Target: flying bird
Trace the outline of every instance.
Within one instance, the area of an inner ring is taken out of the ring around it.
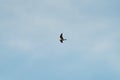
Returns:
[[[63,33],[61,33],[60,36],[60,41],[62,44],[64,40],[68,40],[63,38]]]

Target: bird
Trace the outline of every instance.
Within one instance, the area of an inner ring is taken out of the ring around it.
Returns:
[[[68,40],[63,38],[63,33],[61,33],[60,36],[60,42],[63,43],[63,41]]]

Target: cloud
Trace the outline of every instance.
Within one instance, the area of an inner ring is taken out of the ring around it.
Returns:
[[[96,73],[102,72],[104,76],[105,75],[107,74],[104,72],[109,72],[108,70],[112,71],[113,70],[115,72],[108,74],[118,74],[120,73],[119,44],[119,37],[120,33],[119,28],[119,16],[117,17],[113,17],[104,15],[104,11],[105,13],[106,11],[107,15],[111,12],[108,10],[107,12],[107,9],[111,5],[108,0],[104,1],[104,0],[100,1],[92,0],[58,0],[60,1],[52,0],[16,0],[6,1],[5,0],[0,3],[0,6],[2,17],[0,20],[1,21],[0,28],[0,34],[1,38],[0,40],[0,44],[4,45],[4,47],[6,51],[6,47],[17,51],[21,51],[26,54],[19,55],[19,52],[16,52],[12,51],[13,53],[17,53],[18,56],[15,56],[12,60],[17,62],[14,63],[18,63],[17,58],[19,57],[20,61],[23,60],[21,63],[26,62],[20,66],[20,64],[18,69],[14,69],[15,66],[13,66],[13,69],[8,68],[15,73],[18,77],[24,77],[23,75],[28,73],[28,77],[32,72],[35,76],[37,73],[33,71],[37,71],[45,76],[43,73],[47,74],[49,69],[50,71],[54,76],[54,72],[51,71],[57,71],[57,75],[63,75],[60,73],[64,73],[63,76],[69,75],[73,73],[78,74],[79,72],[86,77],[86,73],[88,73],[87,76],[93,76],[95,77],[100,75]],[[64,34],[64,37],[68,39],[67,40],[64,44],[60,44],[59,41],[59,35],[62,31]],[[7,55],[10,59],[12,58],[8,56],[9,52],[4,55]],[[33,53],[34,54],[30,55],[26,53]],[[106,69],[106,67],[110,68],[106,70],[103,69]],[[95,74],[92,75],[91,74],[91,73],[95,73]],[[21,56],[25,57],[23,59]],[[43,71],[39,70],[43,69]],[[20,72],[24,72],[25,69],[25,73]],[[30,74],[27,72],[31,72]],[[14,75],[10,76],[14,77]],[[42,65],[43,67],[40,66]],[[56,72],[55,73],[56,76]]]
[[[8,46],[11,48],[18,49],[18,50],[22,50],[31,51],[32,47],[32,45],[30,41],[28,40],[14,39],[12,40],[10,40],[4,44]]]
[[[99,42],[94,45],[93,51],[95,51],[97,53],[105,52],[111,49],[113,45],[111,42],[105,41],[100,42],[102,41]]]

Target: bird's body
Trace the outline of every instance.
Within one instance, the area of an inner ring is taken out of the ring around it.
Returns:
[[[68,40],[63,38],[63,33],[61,33],[60,36],[60,41],[62,44],[64,40]]]

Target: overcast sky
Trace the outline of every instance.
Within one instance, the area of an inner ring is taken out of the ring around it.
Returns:
[[[0,0],[0,80],[120,80],[120,0]],[[62,32],[67,40],[62,45],[59,41],[59,36]]]

